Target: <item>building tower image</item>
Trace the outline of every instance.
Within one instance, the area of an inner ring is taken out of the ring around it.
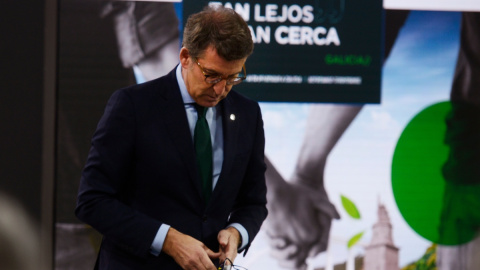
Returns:
[[[388,213],[384,205],[379,202],[378,211],[378,221],[373,226],[373,230],[371,242],[366,248],[364,260],[364,270],[398,270],[398,257],[399,249],[394,245],[392,235],[392,227]]]

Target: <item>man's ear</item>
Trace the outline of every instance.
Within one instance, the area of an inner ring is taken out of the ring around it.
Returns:
[[[180,65],[181,64],[183,68],[187,69],[190,63],[191,59],[188,49],[187,49],[184,47],[182,47],[180,51],[179,57],[180,61]]]

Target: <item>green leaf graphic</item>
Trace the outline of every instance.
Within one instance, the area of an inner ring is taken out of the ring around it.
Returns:
[[[364,233],[365,232],[361,232],[355,235],[348,241],[347,246],[349,250],[352,246],[353,246],[360,240]]]
[[[356,219],[360,219],[360,213],[355,205],[351,200],[346,197],[342,195],[341,196],[341,201],[343,206],[346,211],[352,218]]]

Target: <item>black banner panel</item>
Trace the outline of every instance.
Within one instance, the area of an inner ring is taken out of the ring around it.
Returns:
[[[254,53],[246,62],[247,80],[234,89],[258,101],[308,102],[361,103],[379,103],[381,86],[382,42],[382,0],[365,0],[355,1],[337,0],[283,1],[279,0],[267,2],[263,1],[233,2],[213,1],[183,0],[184,24],[190,14],[200,11],[205,5],[221,5],[232,8],[243,17],[249,26],[255,46]]]

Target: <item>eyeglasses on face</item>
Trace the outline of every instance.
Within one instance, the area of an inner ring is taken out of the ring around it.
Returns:
[[[227,85],[236,85],[240,83],[244,80],[246,79],[246,69],[244,64],[242,68],[243,74],[240,74],[240,73],[228,76],[223,76],[219,74],[210,74],[205,71],[196,58],[193,58],[202,72],[205,77],[205,82],[209,83],[210,84],[215,84],[223,80],[225,80]]]
[[[218,270],[249,270],[246,268],[241,266],[235,265],[232,262],[229,258],[226,258],[224,262],[219,265]]]

